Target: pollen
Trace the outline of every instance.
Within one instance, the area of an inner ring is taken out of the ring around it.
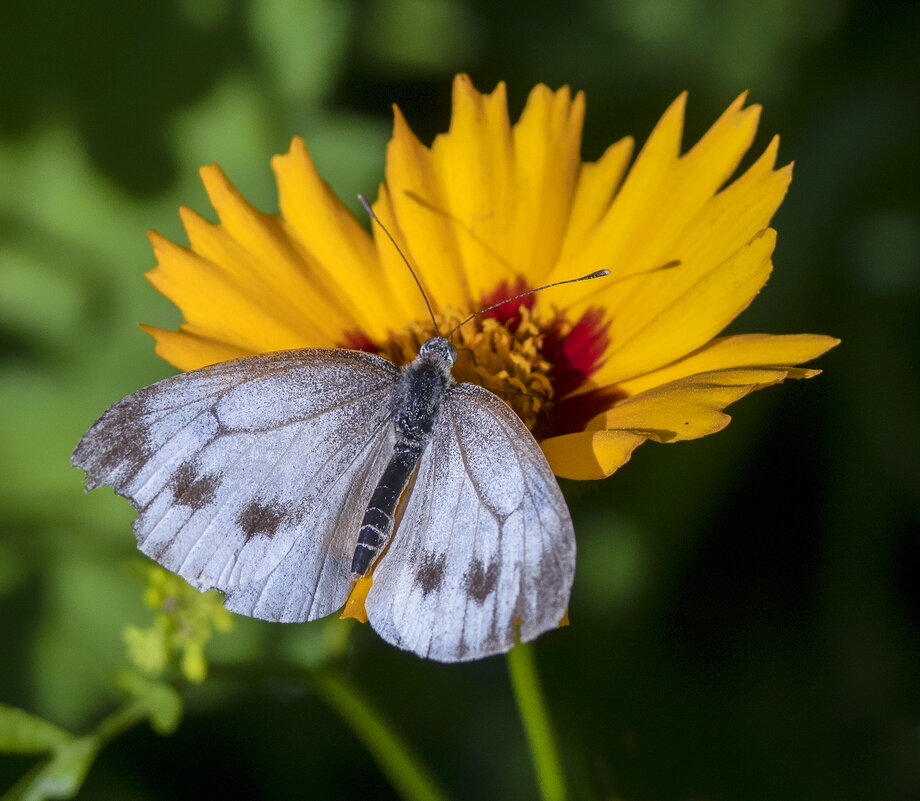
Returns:
[[[507,402],[532,431],[538,420],[550,411],[554,392],[551,377],[553,364],[543,356],[542,349],[545,334],[553,319],[542,320],[530,309],[522,306],[513,324],[489,318],[472,321],[454,334],[453,343],[459,354],[451,372],[455,380],[483,386]],[[388,342],[377,350],[380,354],[400,365],[408,363],[416,357],[422,344],[429,338],[437,335],[431,323],[411,322],[401,330],[392,334]],[[463,319],[459,313],[437,314],[439,330],[447,331]]]
[[[451,372],[455,380],[483,386],[503,399],[538,437],[569,428],[573,413],[581,424],[595,412],[594,392],[569,397],[574,390],[590,390],[590,377],[602,364],[602,355],[608,343],[607,323],[599,310],[591,310],[573,322],[553,307],[539,308],[529,298],[509,313],[492,314],[475,319],[458,330],[452,338],[459,356]],[[412,321],[379,346],[360,334],[350,335],[346,345],[377,353],[399,365],[407,364],[417,356],[422,343],[437,333],[430,322]],[[465,317],[455,310],[436,315],[440,332],[449,331]],[[510,294],[515,290],[503,285],[496,290],[495,297]]]

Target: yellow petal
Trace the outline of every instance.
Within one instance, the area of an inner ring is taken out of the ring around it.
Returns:
[[[714,370],[742,367],[776,367],[786,365],[798,365],[818,357],[838,344],[840,340],[828,336],[804,334],[796,335],[747,334],[715,339],[688,356],[661,369],[618,384],[619,388],[631,396],[687,376]]]
[[[513,126],[514,171],[513,238],[511,244],[510,260],[517,273],[527,275],[536,285],[544,282],[558,258],[569,220],[580,164],[580,149],[584,109],[584,95],[578,92],[572,100],[567,86],[555,93],[544,85],[539,85],[531,91],[521,119]]]
[[[310,345],[333,345],[341,341],[343,332],[357,327],[347,301],[301,245],[289,225],[278,217],[259,213],[247,203],[217,167],[205,167],[201,172],[209,196],[222,221],[213,225],[187,208],[180,211],[192,247],[182,248],[152,232],[150,236],[159,265],[147,275],[154,285],[181,308],[187,321],[200,334],[249,351],[258,352]]]
[[[287,154],[274,156],[271,163],[278,184],[280,210],[298,240],[317,266],[316,280],[322,283],[323,290],[342,298],[353,315],[356,327],[377,340],[383,338],[388,330],[403,325],[406,318],[397,319],[389,314],[393,307],[373,240],[326,183],[319,176],[302,138],[294,138]]]
[[[569,265],[573,260],[569,254],[579,253],[584,250],[585,242],[606,211],[619,186],[628,165],[634,144],[631,137],[626,137],[607,148],[601,159],[593,163],[584,163],[580,170],[572,203],[571,211],[559,262]]]
[[[554,93],[541,84],[532,91],[521,118],[512,130],[508,117],[504,86],[500,84],[491,95],[479,95],[466,76],[459,76],[454,85],[454,107],[449,133],[437,137],[429,153],[419,144],[398,114],[388,162],[387,179],[393,211],[405,241],[411,242],[413,258],[440,307],[475,304],[500,281],[525,274],[536,284],[555,262],[566,230],[580,164],[579,150],[584,109],[583,95],[571,99],[567,88]]]
[[[786,367],[761,367],[714,370],[689,376],[658,386],[626,399],[590,421],[587,430],[541,441],[541,446],[555,474],[564,478],[590,480],[608,476],[629,460],[633,450],[648,438],[665,443],[698,438],[719,431],[729,423],[731,418],[721,410],[755,390],[778,383],[787,378],[809,378],[820,371]],[[807,350],[790,342],[787,352],[798,349],[801,354]]]
[[[609,268],[615,276],[650,270],[681,255],[673,254],[673,244],[684,229],[729,177],[752,142],[759,118],[760,106],[743,107],[745,95],[739,97],[694,147],[681,158],[680,151],[686,96],[685,92],[669,107],[646,142],[607,213],[581,251],[560,262],[553,276],[559,278],[582,274],[604,267]],[[756,229],[749,232],[748,239],[756,233]]]
[[[387,150],[386,174],[389,199],[397,225],[393,234],[423,281],[431,303],[437,310],[449,305],[469,304],[471,297],[464,264],[461,258],[457,224],[450,218],[450,200],[442,194],[441,183],[432,163],[432,153],[417,140],[398,109],[394,109],[394,133]],[[400,264],[398,254],[388,252],[387,242],[378,238],[378,250],[388,273]]]
[[[730,417],[722,411],[725,407],[757,389],[780,382],[788,376],[788,370],[759,368],[755,369],[734,369],[715,371],[689,376],[649,390],[620,402],[608,411],[592,419],[589,424],[590,429],[624,430],[643,434],[659,442],[669,442],[697,438],[719,431],[729,423]]]
[[[628,461],[633,450],[647,439],[647,435],[628,431],[592,430],[548,438],[540,443],[544,453],[554,473],[560,477],[578,480],[591,480],[603,478],[611,474]]]
[[[602,281],[594,284],[598,293],[606,293],[607,297],[595,296],[578,305],[603,303],[612,321],[611,334],[614,340],[625,341],[639,327],[658,315],[661,309],[681,296],[690,285],[711,269],[734,256],[765,228],[785,196],[791,177],[791,165],[778,170],[773,170],[779,139],[775,137],[762,156],[736,181],[709,200],[675,240],[669,258],[680,262],[673,270],[649,273],[606,288]]]
[[[676,281],[685,273],[705,269],[705,265],[717,264],[728,258],[747,243],[758,232],[766,228],[785,196],[792,178],[791,164],[774,171],[779,139],[775,137],[758,160],[739,178],[709,200],[676,239],[673,248],[673,258],[681,261],[680,269],[669,276]]]
[[[358,579],[349,596],[339,619],[355,619],[363,623],[367,623],[368,619],[365,607],[367,595],[372,586],[372,575],[367,575]]]
[[[467,304],[476,302],[485,292],[491,291],[500,278],[511,279],[521,270],[513,262],[512,242],[515,210],[515,196],[512,136],[504,84],[500,82],[492,94],[482,95],[475,90],[468,76],[462,75],[455,79],[453,89],[453,109],[449,132],[436,137],[431,149],[431,158],[447,213],[452,221],[452,231],[468,295],[463,299]],[[456,295],[449,303],[458,306]],[[433,264],[431,269],[443,269]]]
[[[156,344],[155,349],[158,356],[179,369],[186,371],[253,354],[253,350],[247,350],[229,345],[223,341],[193,333],[188,325],[182,325],[178,332],[141,324],[140,328],[153,337]]]
[[[185,320],[203,334],[224,341],[227,345],[253,352],[277,350],[302,346],[306,343],[331,344],[329,335],[318,327],[305,310],[299,320],[292,313],[285,293],[266,291],[258,283],[259,269],[238,272],[227,266],[232,262],[221,264],[173,243],[153,231],[149,236],[159,265],[146,274],[148,281],[182,310]],[[210,224],[202,220],[191,227],[194,231],[201,231]]]
[[[374,238],[382,268],[382,280],[386,282],[392,300],[386,316],[394,321],[388,332],[398,330],[411,320],[427,320],[429,316],[425,303],[424,296],[429,299],[434,309],[438,309],[438,304],[428,280],[426,273],[412,257],[409,245],[396,217],[390,194],[386,186],[380,185],[378,197],[373,206],[374,213],[397,243],[411,264],[424,292],[423,296],[406,266],[400,253],[379,226],[374,227]]]
[[[610,333],[614,343],[607,354],[607,361],[595,377],[599,384],[617,383],[665,365],[698,348],[715,336],[751,302],[766,281],[772,268],[770,259],[775,243],[775,232],[768,228],[725,261],[714,266],[688,283],[685,276],[673,277],[684,268],[679,266],[658,275],[640,278],[648,287],[635,300],[636,306],[632,309],[620,308],[619,314],[625,321],[615,316]],[[618,337],[616,331],[623,329],[632,332],[626,337]],[[656,283],[659,287],[658,294],[654,291]],[[680,289],[675,293],[673,283]]]
[[[248,290],[263,304],[270,298],[276,315],[286,317],[291,328],[297,330],[304,315],[309,315],[313,324],[325,333],[326,341],[312,343],[316,345],[333,344],[337,332],[358,326],[339,286],[292,234],[290,226],[278,216],[261,213],[249,204],[216,165],[201,168],[200,174],[210,200],[220,219],[220,226],[208,224],[195,214],[184,214],[183,218],[192,248],[206,258],[227,268],[239,282],[248,279]]]
[[[662,165],[672,162],[672,170],[657,177],[681,200],[681,220],[676,224],[669,210],[675,201],[659,195],[660,210],[653,208],[649,219],[643,221],[641,212],[627,207],[620,208],[624,217],[633,216],[632,224],[642,227],[652,221],[656,231],[646,228],[644,235],[653,248],[663,247],[637,259],[635,249],[630,250],[627,265],[592,262],[568,269],[570,275],[607,265],[620,275],[637,275],[626,281],[597,281],[561,288],[553,298],[575,316],[592,306],[604,308],[610,320],[610,335],[614,345],[628,341],[637,330],[659,316],[663,308],[674,302],[687,303],[687,289],[715,266],[728,260],[766,226],[783,199],[791,177],[791,167],[773,171],[779,139],[774,139],[759,159],[738,179],[721,191],[713,194],[734,167],[753,136],[759,111],[756,107],[741,110],[742,95],[690,152],[675,162],[671,156],[678,149],[682,108],[677,104],[663,117],[613,205],[618,206],[633,176],[644,173],[654,179],[652,164],[642,165],[643,155],[657,156]],[[675,259],[681,262],[675,269],[659,272],[646,272]],[[675,348],[669,354],[672,361],[693,348],[688,340],[686,349]],[[607,362],[608,375],[624,375],[611,360]],[[590,247],[581,246],[580,253],[590,253]],[[735,308],[736,315],[750,299]],[[700,309],[701,318],[709,310]]]

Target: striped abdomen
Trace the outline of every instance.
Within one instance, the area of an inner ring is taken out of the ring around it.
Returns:
[[[415,443],[401,443],[404,447],[395,451],[375,489],[363,518],[351,567],[351,572],[356,575],[367,575],[377,556],[378,552],[389,540],[393,527],[393,518],[396,507],[422,452],[422,447],[412,447]]]
[[[363,518],[351,566],[352,575],[363,576],[370,571],[380,551],[387,543],[393,530],[393,518],[400,498],[415,468],[433,433],[440,407],[453,381],[449,371],[456,358],[456,349],[446,340],[436,336],[422,344],[418,358],[402,369],[393,409],[393,418],[395,441],[394,452],[375,489]]]

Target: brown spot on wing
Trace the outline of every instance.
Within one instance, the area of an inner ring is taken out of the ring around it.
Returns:
[[[262,534],[269,538],[273,537],[285,515],[283,508],[274,503],[264,504],[258,501],[251,501],[241,512],[237,520],[246,537],[247,541],[258,534]]]
[[[468,595],[481,605],[495,588],[498,578],[498,564],[493,562],[488,568],[484,569],[482,562],[474,559],[466,576],[466,588]]]
[[[214,500],[219,479],[216,475],[198,474],[196,465],[192,462],[186,462],[173,474],[169,482],[169,487],[174,495],[174,503],[194,509],[200,509],[209,504]]]
[[[421,564],[418,568],[416,574],[416,582],[421,588],[425,597],[439,588],[442,582],[446,563],[446,554],[425,553]]]

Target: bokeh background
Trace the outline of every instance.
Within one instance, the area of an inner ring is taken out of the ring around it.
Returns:
[[[691,144],[742,89],[766,108],[754,152],[781,133],[780,160],[797,162],[791,193],[774,221],[779,233],[773,278],[732,331],[833,333],[844,343],[819,361],[824,375],[758,393],[733,407],[734,423],[714,438],[671,446],[648,444],[613,478],[588,485],[566,484],[581,548],[569,628],[539,640],[536,651],[574,797],[736,801],[920,798],[920,424],[918,300],[920,296],[920,101],[920,4],[858,0],[492,2],[452,0],[239,0],[87,1],[0,3],[0,698],[76,732],[88,730],[121,701],[111,673],[125,661],[123,627],[149,624],[126,503],[106,489],[85,497],[68,455],[87,425],[114,400],[172,372],[135,324],[177,325],[179,315],[142,277],[154,263],[144,232],[151,227],[181,242],[180,203],[211,216],[196,167],[217,160],[255,206],[277,210],[269,158],[302,134],[325,178],[350,205],[357,191],[375,195],[395,102],[425,142],[448,126],[452,75],[465,70],[483,92],[506,80],[514,117],[537,81],[587,92],[584,158],[595,159],[612,140],[631,133],[640,143],[679,91],[690,90],[685,146]],[[316,664],[334,631],[326,624],[284,627],[242,621],[210,647],[211,677],[202,686],[181,685],[186,714],[176,734],[163,738],[142,724],[108,745],[88,775],[81,797],[89,799],[394,797],[394,791],[345,724],[284,666]],[[537,792],[502,658],[456,667],[429,664],[389,647],[356,623],[356,627],[342,667],[412,744],[452,798],[528,799]],[[38,759],[0,755],[0,789],[12,785]]]

